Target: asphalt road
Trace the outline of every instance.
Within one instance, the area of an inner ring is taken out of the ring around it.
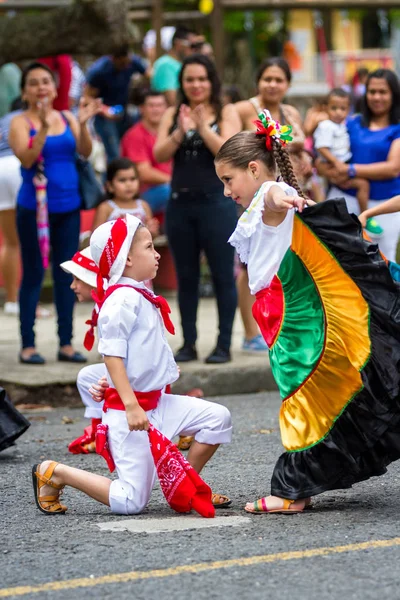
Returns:
[[[398,501],[400,464],[392,465],[385,476],[361,484],[350,490],[324,494],[314,500],[314,509],[298,515],[248,515],[241,509],[246,502],[268,492],[269,480],[275,460],[281,451],[278,428],[279,399],[276,393],[226,397],[219,399],[231,409],[235,426],[233,444],[220,449],[203,474],[204,479],[217,491],[229,494],[234,501],[231,508],[218,511],[218,517],[249,517],[239,525],[215,526],[192,530],[188,516],[187,530],[148,533],[156,519],[167,519],[170,527],[183,522],[167,505],[157,486],[146,512],[138,517],[122,517],[111,515],[107,508],[71,489],[66,490],[63,501],[70,507],[66,515],[45,516],[36,509],[31,486],[31,464],[47,457],[106,475],[105,463],[100,456],[69,456],[66,447],[68,442],[81,433],[85,422],[80,409],[55,409],[48,412],[29,413],[33,425],[14,448],[0,453],[1,492],[0,499],[0,597],[47,598],[54,600],[113,598],[135,600],[192,598],[203,600],[214,598],[251,599],[256,598],[309,600],[400,599],[400,529]],[[143,532],[101,530],[99,525],[123,525],[126,519],[143,522]],[[63,416],[73,418],[74,424],[63,424]]]

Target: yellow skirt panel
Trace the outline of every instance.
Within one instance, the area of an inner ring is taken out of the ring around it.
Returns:
[[[351,400],[363,387],[360,371],[367,361],[370,354],[369,319],[369,307],[356,284],[345,272],[330,252],[297,216],[294,221],[294,226],[291,250],[297,254],[309,272],[314,281],[320,296],[325,315],[325,344],[320,360],[313,372],[297,391],[283,401],[280,412],[280,425],[282,442],[286,450],[291,451],[302,450],[315,444],[325,437],[342,411]]]

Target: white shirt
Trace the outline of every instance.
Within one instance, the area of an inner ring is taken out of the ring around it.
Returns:
[[[272,185],[278,185],[290,196],[297,196],[297,192],[285,183],[266,182],[261,187],[248,208],[239,219],[237,226],[229,241],[236,249],[242,262],[247,263],[250,290],[253,295],[259,291],[269,286],[274,276],[278,271],[281,263],[291,243],[293,229],[294,209],[289,209],[284,221],[277,226],[271,226],[264,224],[262,219],[264,208],[264,196]]]
[[[120,288],[115,291],[106,299],[99,313],[98,326],[99,345],[98,350],[102,355],[119,357],[123,359],[129,381],[133,390],[143,392],[161,389],[177,380],[179,376],[178,369],[171,350],[165,336],[163,321],[159,310],[148,300],[132,287],[139,287],[148,290],[142,282],[137,282],[131,278],[121,277],[117,284],[129,285],[133,288]],[[108,373],[108,382],[114,386]]]
[[[347,128],[346,123],[337,124],[330,120],[324,120],[319,123],[314,133],[314,146],[317,151],[320,148],[328,148],[333,155],[339,160],[343,162],[346,162],[350,160],[352,156],[350,148],[350,139]]]

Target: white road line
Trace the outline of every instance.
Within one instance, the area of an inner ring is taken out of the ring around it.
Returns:
[[[164,532],[172,532],[217,527],[237,527],[251,522],[251,518],[243,516],[222,516],[209,519],[190,515],[185,516],[179,516],[160,519],[149,518],[143,519],[134,518],[116,521],[109,521],[96,524],[103,531],[128,531],[132,533],[146,533],[150,534]]]

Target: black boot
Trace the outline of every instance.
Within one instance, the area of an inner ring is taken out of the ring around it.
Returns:
[[[205,363],[210,364],[220,364],[224,363],[232,361],[231,360],[231,356],[229,350],[227,350],[218,346],[216,346],[216,347],[211,353],[205,360]]]
[[[176,362],[187,362],[197,360],[197,352],[195,346],[190,344],[184,344],[177,352],[174,357]]]

